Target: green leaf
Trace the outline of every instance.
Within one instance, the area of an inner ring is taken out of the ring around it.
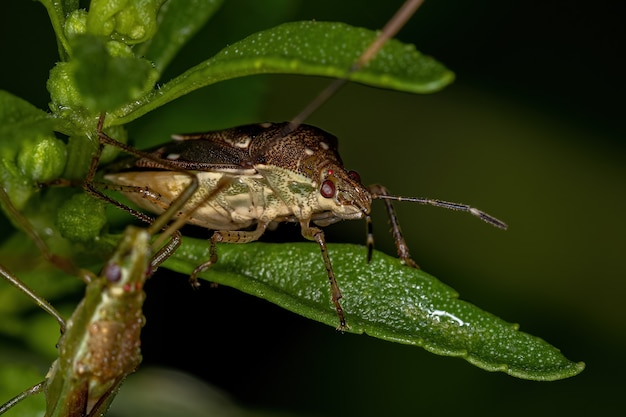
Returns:
[[[136,50],[137,56],[144,56],[155,64],[158,71],[162,72],[180,49],[210,18],[220,7],[223,0],[180,0],[167,2],[161,7],[158,17],[158,29],[154,37],[142,44]]]
[[[53,130],[55,123],[51,115],[20,98],[4,90],[0,90],[0,133],[2,140],[0,143],[3,147],[10,141],[13,143],[23,136],[23,131],[30,131],[45,132]]]
[[[445,87],[453,80],[453,73],[435,60],[416,51],[413,45],[406,45],[394,40],[390,41],[370,64],[358,72],[350,73],[349,69],[361,53],[376,36],[376,32],[339,23],[319,22],[295,22],[284,24],[269,30],[257,33],[224,49],[214,57],[192,68],[144,97],[123,107],[115,112],[116,120],[109,119],[110,124],[124,124],[150,111],[192,91],[221,81],[249,75],[272,73],[315,75],[341,78],[346,77],[350,80],[374,86],[416,93],[430,93]]]
[[[517,325],[508,323],[467,302],[458,299],[455,291],[425,272],[402,265],[397,259],[376,251],[370,265],[365,262],[366,249],[362,246],[343,244],[329,244],[329,252],[343,297],[342,302],[350,332],[361,333],[391,341],[419,346],[436,354],[461,357],[480,368],[490,371],[500,371],[519,378],[547,381],[574,376],[584,370],[584,364],[569,361],[558,350],[541,339],[519,331]],[[335,327],[338,323],[337,315],[331,302],[326,273],[319,249],[314,243],[273,244],[252,243],[243,245],[223,244],[218,245],[219,260],[213,268],[201,274],[202,278],[263,298],[299,314]],[[194,268],[207,259],[208,242],[185,237],[182,247],[163,265],[176,271],[189,274]]]
[[[106,44],[100,37],[84,35],[75,37],[73,43],[74,59],[72,63],[75,67],[74,72],[76,86],[80,92],[84,107],[94,112],[106,111],[114,109],[127,102],[143,96],[153,85],[156,75],[149,61],[134,57],[131,52],[126,52],[122,44],[110,42]]]
[[[21,209],[36,190],[36,186],[32,180],[22,169],[19,162],[20,154],[22,162],[29,158],[32,162],[34,158],[27,157],[29,150],[36,149],[39,143],[53,141],[52,132],[57,122],[47,113],[35,107],[24,100],[0,89],[0,142],[0,184],[9,195],[16,206]],[[65,164],[63,151],[41,155],[35,163],[27,163],[28,167],[37,170],[35,165],[39,167],[48,165],[61,166]]]

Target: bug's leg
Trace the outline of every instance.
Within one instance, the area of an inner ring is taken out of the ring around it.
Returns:
[[[219,231],[215,231],[209,240],[210,244],[209,249],[209,256],[208,260],[201,264],[196,267],[192,272],[189,278],[189,281],[193,288],[198,288],[200,285],[198,278],[198,275],[202,272],[208,269],[217,262],[218,257],[217,255],[216,246],[217,242],[223,241],[222,233],[226,233]]]
[[[374,246],[373,225],[372,220],[370,215],[368,214],[366,217],[367,239],[366,237],[367,257],[367,263],[370,263],[372,258],[373,250]]]
[[[117,207],[127,212],[143,222],[150,224],[155,220],[152,217],[134,209],[104,194],[100,189],[104,189],[118,191],[126,191],[139,192],[147,198],[158,200],[160,196],[150,190],[146,187],[128,187],[133,189],[128,190],[124,188],[126,186],[116,186],[106,183],[95,182],[94,179],[97,169],[99,161],[104,145],[100,144],[96,153],[92,158],[89,170],[86,176],[85,180],[77,182],[72,180],[58,179],[38,184],[42,187],[82,187],[85,192],[95,198],[104,201]]]
[[[106,195],[97,188],[101,185],[94,182],[93,178],[97,169],[100,156],[104,146],[101,142],[98,149],[98,152],[93,156],[89,172],[83,184],[83,188],[87,193],[96,198],[107,202],[129,213],[140,220],[149,224],[153,222],[153,218],[143,213],[129,207]],[[150,195],[155,194],[145,189],[143,195]],[[103,187],[108,189],[108,184]],[[120,191],[117,187],[114,189]]]
[[[158,193],[147,187],[128,186],[94,182],[95,175],[98,167],[100,157],[105,144],[118,147],[132,154],[150,158],[147,154],[136,150],[109,137],[103,130],[105,113],[102,113],[98,121],[97,130],[100,143],[97,152],[92,158],[89,170],[83,185],[84,189],[97,198],[102,199],[133,215],[140,220],[150,224],[148,231],[152,235],[161,228],[165,232],[155,240],[153,250],[156,254],[151,258],[149,275],[153,273],[163,261],[172,255],[182,242],[182,236],[179,230],[180,224],[175,227],[165,228],[166,224],[171,217],[175,216],[190,199],[200,185],[197,176],[183,169],[177,169],[190,177],[190,183],[180,195],[173,201],[166,200]],[[133,209],[107,196],[98,189],[97,187],[122,192],[133,192],[138,193],[153,204],[162,208],[164,212],[156,219],[139,211]],[[166,237],[170,241],[157,251],[156,248],[160,247]],[[218,184],[217,189],[223,189],[224,185]]]
[[[45,311],[55,318],[59,324],[61,329],[61,333],[64,333],[66,324],[65,321],[54,307],[48,302],[39,296],[20,280],[16,278],[6,269],[0,264],[0,275],[2,275],[5,280],[32,299]]]
[[[340,301],[343,296],[338,285],[332,266],[328,252],[323,231],[316,227],[311,227],[308,222],[302,221],[301,224],[302,235],[307,239],[316,241],[320,247],[328,277],[331,290],[331,299],[335,307],[340,323],[336,330],[344,330],[348,328]]]
[[[87,271],[81,269],[76,266],[70,261],[51,252],[48,246],[44,241],[25,216],[18,210],[14,206],[4,188],[0,187],[0,201],[7,212],[11,213],[13,218],[19,225],[32,239],[46,260],[50,262],[65,272],[72,273],[80,277],[85,283],[89,283],[92,279],[91,274]],[[52,305],[38,295],[20,280],[15,277],[4,267],[0,264],[0,274],[8,282],[32,299],[44,310],[56,319],[60,326],[61,333],[64,333],[66,324],[64,320]]]
[[[31,224],[27,218],[14,206],[4,188],[0,186],[0,203],[2,206],[23,231],[28,234],[46,260],[68,274],[79,276],[84,282],[89,283],[91,276],[85,271],[80,269],[70,261],[53,253],[40,235]]]
[[[46,381],[42,381],[27,389],[5,403],[0,406],[0,416],[6,412],[21,401],[28,397],[35,395],[45,390],[46,385]]]
[[[92,157],[89,169],[83,184],[83,188],[86,192],[99,199],[106,201],[123,210],[128,212],[140,220],[150,224],[154,224],[156,219],[143,213],[133,209],[105,195],[98,187],[124,192],[137,192],[154,204],[160,206],[165,211],[175,212],[181,208],[189,199],[198,187],[199,183],[196,175],[183,169],[177,168],[166,163],[165,168],[172,169],[186,174],[190,177],[191,183],[179,197],[173,201],[165,201],[160,194],[154,192],[148,187],[140,187],[117,185],[101,184],[94,182],[100,159],[102,153],[105,145],[115,146],[131,154],[149,158],[152,156],[117,141],[106,134],[103,130],[105,117],[105,113],[102,113],[99,118],[97,126],[97,131],[99,143],[97,151]],[[163,227],[165,222],[169,219],[169,215],[159,216],[158,228]]]
[[[150,264],[150,274],[154,273],[158,267],[176,251],[180,246],[182,242],[182,234],[177,230],[172,234],[169,242],[164,246],[158,250],[152,258]]]
[[[160,194],[155,192],[148,187],[132,186],[104,183],[98,183],[92,182],[93,190],[96,190],[96,186],[104,189],[121,192],[131,192],[138,193],[144,198],[156,205],[161,207],[165,211],[169,210],[173,212],[180,209],[181,207],[195,191],[196,187],[186,189],[183,195],[179,196],[173,203],[163,198]],[[95,194],[96,198],[104,199],[108,202],[127,212],[143,222],[150,224],[150,233],[152,234],[161,228],[165,230],[164,222],[169,218],[164,214],[156,219],[144,213],[127,206],[105,195],[98,190]],[[150,274],[154,272],[164,261],[172,255],[181,244],[182,238],[180,231],[176,230],[169,233],[163,234],[170,239],[168,243],[157,251],[150,263],[151,270]],[[160,246],[161,240],[159,238],[156,246]]]
[[[258,240],[266,230],[269,223],[263,222],[259,222],[255,230],[251,231],[215,231],[210,239],[209,260],[203,263],[194,269],[189,279],[192,286],[196,287],[200,286],[197,278],[198,274],[208,269],[217,262],[218,257],[216,247],[218,242],[235,243],[248,243]]]
[[[392,234],[397,248],[398,256],[402,262],[411,267],[415,268],[419,268],[415,261],[411,258],[408,247],[402,233],[391,201],[384,199],[384,201],[391,226]],[[368,188],[371,194],[376,195],[388,195],[386,188],[380,185],[370,185]]]
[[[147,187],[132,186],[114,185],[106,183],[101,183],[92,182],[84,185],[85,190],[94,197],[105,201],[127,212],[145,223],[152,224],[155,220],[153,217],[149,216],[144,213],[127,206],[101,192],[98,188],[121,192],[133,192],[141,194],[143,198],[167,208],[169,206],[169,202],[164,202],[160,195]]]

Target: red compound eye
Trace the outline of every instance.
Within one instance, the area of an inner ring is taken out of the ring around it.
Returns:
[[[320,192],[322,196],[326,198],[330,198],[334,197],[335,193],[335,187],[334,183],[330,180],[325,180],[321,185]]]
[[[361,179],[359,174],[355,171],[348,171],[347,174],[349,178],[356,182],[361,183]]]

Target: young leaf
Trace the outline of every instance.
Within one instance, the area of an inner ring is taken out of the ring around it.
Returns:
[[[105,43],[98,37],[91,35],[76,36],[73,43],[74,59],[73,63],[75,66],[74,73],[76,85],[82,96],[84,106],[94,112],[111,110],[131,100],[138,98],[151,88],[157,76],[149,61],[121,52],[111,54]]]
[[[65,163],[64,152],[40,153],[34,154],[34,150],[38,148],[41,143],[51,143],[55,141],[52,132],[58,123],[47,113],[35,107],[29,103],[5,91],[0,90],[0,139],[0,184],[10,196],[14,204],[21,209],[35,191],[36,187],[29,172],[40,171],[41,167],[63,167]]]
[[[109,123],[114,125],[127,123],[150,111],[192,91],[221,81],[244,76],[269,73],[316,75],[341,78],[346,77],[354,81],[374,86],[416,93],[428,93],[436,91],[448,85],[454,78],[453,73],[431,57],[423,55],[412,46],[391,39],[372,62],[359,71],[350,74],[349,69],[360,53],[376,37],[376,32],[339,23],[319,22],[294,22],[284,24],[269,30],[257,33],[224,49],[214,57],[194,67],[140,99],[129,104],[114,112],[115,118],[109,119]]]
[[[3,147],[10,143],[12,144],[19,140],[23,135],[24,131],[30,132],[34,131],[39,132],[48,132],[53,130],[55,126],[55,122],[51,115],[41,110],[24,100],[4,90],[0,90],[0,132],[2,139],[0,143]]]
[[[158,71],[162,72],[183,45],[203,26],[220,7],[223,0],[180,0],[173,2],[165,2],[159,11],[157,32],[151,39],[137,46],[135,52],[137,56],[144,56],[153,63]]]
[[[556,349],[541,339],[519,331],[517,325],[508,323],[469,303],[458,299],[455,291],[425,272],[402,265],[397,259],[376,251],[372,263],[366,264],[364,247],[346,244],[329,244],[328,249],[343,296],[342,302],[350,332],[367,334],[381,339],[419,346],[436,354],[461,357],[480,368],[490,371],[500,371],[516,377],[533,380],[550,381],[574,376],[584,370],[584,364],[571,362]],[[219,261],[210,269],[200,274],[203,279],[232,287],[275,303],[301,315],[336,327],[338,323],[336,312],[330,300],[327,275],[317,245],[307,242],[284,244],[252,243],[243,245],[223,244],[218,246]],[[185,237],[182,247],[164,264],[169,269],[188,274],[198,265],[207,259],[208,242]]]

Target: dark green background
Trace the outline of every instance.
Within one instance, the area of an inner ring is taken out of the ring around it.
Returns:
[[[461,297],[556,345],[571,359],[588,363],[585,372],[569,380],[547,383],[529,382],[483,371],[461,360],[435,356],[418,348],[379,341],[366,336],[344,335],[227,288],[190,290],[184,277],[161,274],[149,283],[143,349],[145,361],[137,377],[153,366],[168,366],[194,374],[230,395],[236,403],[256,410],[273,410],[300,415],[350,416],[401,415],[612,415],[622,408],[626,316],[624,259],[626,254],[624,138],[623,11],[618,1],[428,1],[398,37],[442,61],[458,75],[454,84],[438,94],[418,96],[351,85],[344,89],[308,121],[339,136],[345,166],[359,171],[365,183],[380,182],[397,194],[440,198],[474,205],[506,221],[511,228],[504,233],[463,214],[403,203],[396,208],[414,257],[423,268],[460,292]],[[301,77],[266,76],[232,81],[191,94],[131,124],[131,139],[165,141],[170,133],[208,129],[264,120],[280,121],[293,117],[328,81]],[[285,20],[336,20],[376,29],[382,26],[400,2],[347,1],[283,2],[293,14],[282,14],[251,1],[228,1],[216,20],[221,23],[199,33],[169,68],[166,79],[214,54],[221,46]],[[0,87],[45,108],[48,100],[44,82],[56,58],[56,48],[44,8],[33,1],[5,0],[0,16]],[[364,224],[356,222],[327,228],[328,241],[364,242]],[[394,253],[381,206],[375,225],[378,249]],[[117,401],[134,404],[130,379]],[[277,239],[299,238],[298,229],[287,227]],[[225,24],[232,19],[245,23],[242,28]]]

